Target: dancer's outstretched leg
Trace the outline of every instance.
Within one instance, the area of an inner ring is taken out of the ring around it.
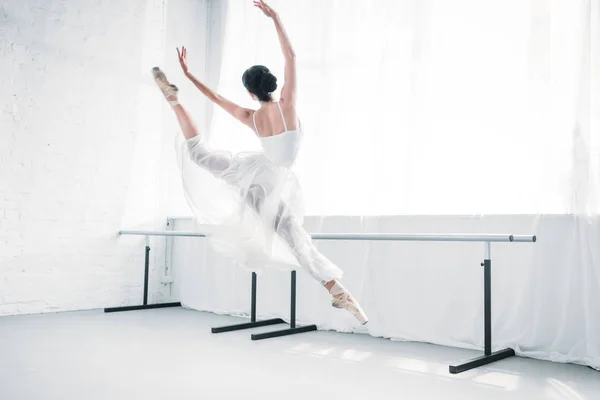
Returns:
[[[227,155],[215,152],[209,149],[201,136],[199,131],[191,117],[183,106],[179,103],[178,96],[179,91],[177,87],[169,82],[163,72],[158,67],[154,67],[152,71],[156,82],[159,88],[173,109],[177,118],[188,147],[190,158],[198,165],[218,177],[225,170],[231,165],[231,159]]]
[[[280,218],[277,219],[276,230],[288,245],[297,259],[299,263],[311,276],[322,284],[329,292],[333,296],[332,301],[332,306],[338,308],[347,310],[355,316],[360,323],[364,325],[368,322],[368,318],[357,301],[347,289],[335,278],[337,267],[321,253],[317,249],[312,242],[310,236],[304,229],[299,222],[290,215],[284,207],[280,207]]]
[[[152,71],[156,82],[165,97],[173,109],[176,115],[184,136],[186,140],[194,138],[198,135],[198,130],[193,121],[183,106],[178,101],[178,90],[177,86],[170,84],[165,75],[158,67],[154,67]]]

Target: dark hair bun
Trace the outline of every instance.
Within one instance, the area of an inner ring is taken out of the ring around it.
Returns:
[[[271,72],[267,71],[262,75],[260,83],[260,88],[263,92],[268,94],[274,92],[277,88],[277,79]]]
[[[277,89],[277,78],[271,73],[267,67],[260,65],[256,65],[247,69],[244,73],[242,79],[244,85],[246,89],[258,97],[262,101],[270,101],[271,98],[270,94]]]

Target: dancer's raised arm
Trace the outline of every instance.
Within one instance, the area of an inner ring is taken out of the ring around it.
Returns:
[[[274,22],[285,61],[284,78],[284,85],[281,92],[281,103],[289,106],[294,106],[296,101],[296,55],[293,49],[289,38],[284,28],[281,20],[278,14],[268,5],[262,0],[254,1],[254,5],[262,11],[267,17],[271,18]]]
[[[187,63],[187,49],[182,46],[181,51],[178,47],[177,51],[180,64],[184,73],[201,92],[210,100],[222,108],[245,125],[253,129],[253,123],[252,118],[253,110],[242,107],[238,105],[218,94],[206,86],[189,71]]]

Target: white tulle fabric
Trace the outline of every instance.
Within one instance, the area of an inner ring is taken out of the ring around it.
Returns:
[[[212,150],[201,135],[178,143],[178,157],[185,196],[200,229],[206,232],[209,242],[214,249],[244,268],[260,273],[266,268],[274,268],[288,270],[301,268],[322,283],[341,278],[343,272],[315,248],[310,237],[302,227],[304,212],[301,189],[297,179],[291,169],[295,161],[304,133],[299,129],[267,137],[258,137],[264,151],[243,153],[233,155],[229,152]]]

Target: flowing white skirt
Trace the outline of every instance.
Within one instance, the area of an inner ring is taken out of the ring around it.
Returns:
[[[258,273],[267,268],[273,268],[287,270],[304,269],[322,283],[342,278],[342,271],[316,249],[310,237],[302,227],[304,212],[301,189],[295,174],[290,169],[274,164],[261,152],[244,153],[233,155],[229,152],[211,150],[199,136],[178,144],[178,158],[185,196],[197,223],[205,231],[208,224],[207,237],[211,247],[242,267]]]

